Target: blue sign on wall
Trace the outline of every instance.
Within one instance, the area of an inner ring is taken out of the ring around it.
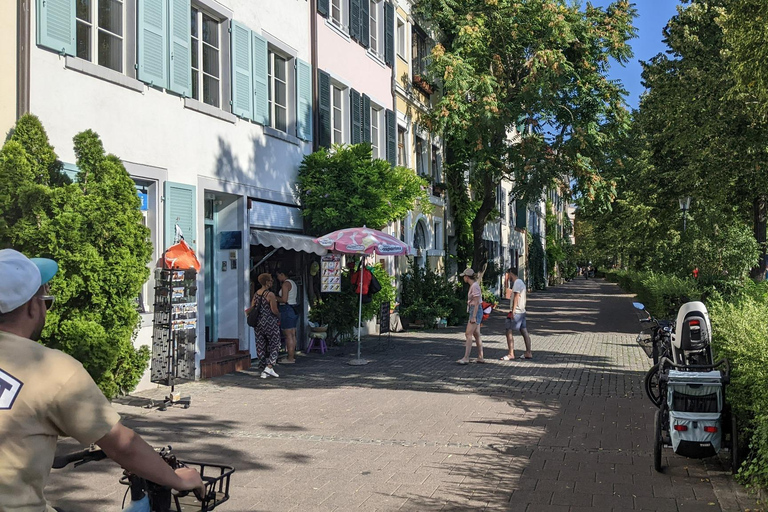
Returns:
[[[138,195],[141,203],[140,208],[141,211],[148,211],[148,194],[145,192],[138,191]]]

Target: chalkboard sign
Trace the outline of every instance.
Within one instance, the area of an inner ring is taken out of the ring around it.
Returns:
[[[380,334],[390,332],[390,302],[386,301],[381,303],[379,315],[380,330]]]

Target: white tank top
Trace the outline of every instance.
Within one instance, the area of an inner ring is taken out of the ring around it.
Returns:
[[[297,297],[297,286],[294,281],[290,279],[286,279],[285,282],[290,283],[291,287],[290,291],[288,293],[287,305],[294,305],[298,304]],[[282,299],[282,286],[280,291],[280,295]]]

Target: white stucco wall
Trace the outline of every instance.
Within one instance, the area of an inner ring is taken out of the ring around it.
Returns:
[[[197,233],[184,234],[196,249],[202,261],[204,240],[203,199],[206,190],[229,194],[233,202],[220,212],[218,230],[243,230],[243,249],[237,250],[237,269],[216,273],[218,296],[218,336],[222,338],[240,338],[248,348],[242,309],[248,299],[247,280],[249,253],[246,205],[247,197],[260,197],[283,203],[295,203],[292,187],[304,155],[311,151],[311,144],[293,137],[289,128],[288,136],[270,135],[268,129],[247,120],[237,119],[233,123],[185,107],[185,99],[129,79],[131,87],[139,87],[140,91],[70,69],[77,59],[63,57],[33,44],[31,51],[30,101],[31,112],[39,116],[62,162],[76,163],[71,140],[75,134],[90,128],[99,134],[107,151],[138,165],[163,169],[163,178],[158,183],[162,195],[163,180],[196,186],[197,199]],[[200,7],[232,13],[232,18],[259,33],[282,51],[309,63],[309,3],[305,0],[229,0],[225,1],[199,0]],[[204,281],[201,271],[198,286],[198,360],[205,358]],[[151,344],[151,315],[145,315],[135,345]],[[163,203],[159,201],[159,221],[154,225],[156,246],[164,240]],[[221,261],[229,260],[229,250],[220,251],[217,244],[213,256],[221,269]],[[32,42],[36,41],[35,5],[32,1]],[[224,65],[227,52],[221,51],[223,73],[229,73],[229,64]],[[135,45],[135,35],[126,34],[126,46]],[[139,389],[151,386],[145,374]],[[126,62],[127,78],[132,76],[132,63]],[[229,111],[229,105],[222,105],[222,111]]]

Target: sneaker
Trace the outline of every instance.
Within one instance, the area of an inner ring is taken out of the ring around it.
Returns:
[[[265,368],[262,374],[262,375],[266,375],[265,374],[276,378],[280,376],[275,372],[273,368],[268,367],[266,368]]]
[[[265,379],[268,377],[267,373],[264,371],[262,371],[261,375],[260,373],[260,378]]]

